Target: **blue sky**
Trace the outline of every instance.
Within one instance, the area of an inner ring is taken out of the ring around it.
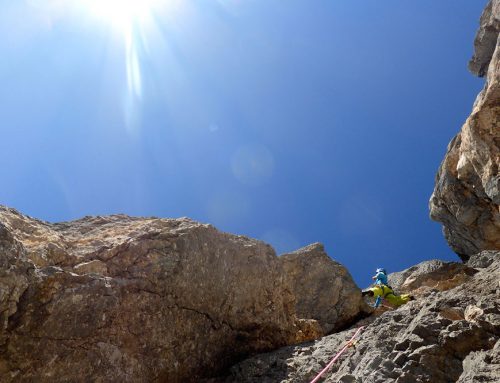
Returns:
[[[480,14],[487,1],[453,0],[402,1],[302,0],[159,0],[134,18],[113,7],[97,11],[87,5],[97,0],[54,0],[0,1],[0,15],[0,109],[2,138],[0,203],[47,221],[64,221],[88,215],[123,213],[142,216],[187,217],[213,224],[221,230],[262,239],[272,244],[280,254],[317,241],[324,243],[330,256],[347,266],[360,285],[368,284],[374,268],[383,266],[393,272],[427,259],[459,260],[445,244],[440,225],[429,220],[427,203],[432,192],[435,175],[448,143],[462,126],[483,83],[466,71]]]

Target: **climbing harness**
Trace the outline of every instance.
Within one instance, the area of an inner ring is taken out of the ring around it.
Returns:
[[[360,327],[359,327],[352,337],[345,345],[334,357],[327,365],[310,383],[316,383],[320,379],[322,375],[328,371],[339,357],[350,347],[355,347],[356,339],[356,338],[360,332],[364,329],[364,326]]]

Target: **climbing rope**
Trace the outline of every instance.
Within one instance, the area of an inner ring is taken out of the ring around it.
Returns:
[[[361,327],[357,329],[357,330],[352,337],[346,344],[334,357],[322,371],[309,383],[315,383],[320,379],[322,375],[328,371],[339,357],[350,347],[354,345],[354,343],[355,339],[360,332],[364,329],[364,326]]]

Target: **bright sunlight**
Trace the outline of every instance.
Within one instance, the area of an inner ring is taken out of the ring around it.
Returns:
[[[151,16],[151,14],[158,5],[159,0],[81,0],[84,4],[93,15],[104,21],[111,23],[115,27],[124,30],[130,28],[132,24],[139,22],[140,23]]]

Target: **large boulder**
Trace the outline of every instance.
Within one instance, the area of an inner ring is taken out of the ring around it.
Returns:
[[[121,215],[106,217],[88,217],[68,223],[52,224],[24,216],[12,209],[0,208],[0,374],[2,382],[79,382],[88,381],[111,382],[182,382],[197,381],[199,376],[214,374],[245,355],[286,345],[296,339],[294,298],[287,286],[281,264],[271,247],[259,241],[217,231],[214,227],[187,219],[133,218]]]
[[[473,73],[480,76],[486,75],[486,84],[475,101],[472,112],[458,134],[450,143],[445,157],[437,173],[435,188],[430,200],[430,214],[431,218],[442,223],[444,234],[450,246],[465,261],[472,255],[484,250],[500,250],[500,116],[500,0],[491,0],[482,15],[475,43],[475,54],[469,65]]]
[[[296,313],[301,318],[309,318],[317,320],[326,334],[344,327],[349,324],[365,310],[367,309],[361,295],[361,291],[356,285],[347,269],[327,255],[322,244],[316,243],[287,254],[283,254],[279,258],[286,274],[287,280],[296,298]]]

